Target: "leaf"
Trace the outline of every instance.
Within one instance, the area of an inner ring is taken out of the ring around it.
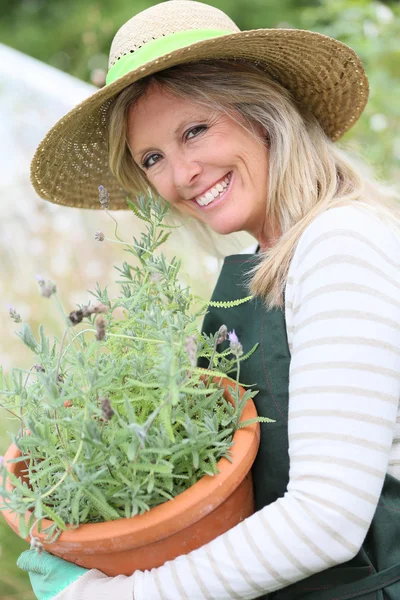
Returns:
[[[211,301],[209,302],[209,306],[217,308],[232,308],[240,305],[247,302],[251,301],[253,299],[253,295],[247,297],[235,300],[229,301]]]
[[[132,212],[140,219],[147,222],[151,224],[152,222],[150,218],[146,215],[144,213],[139,206],[134,203],[129,197],[126,197],[127,204]]]
[[[36,354],[40,354],[40,347],[36,340],[30,327],[27,323],[24,323],[21,329],[16,332],[17,335],[24,343],[27,346]]]
[[[163,244],[167,241],[170,236],[172,232],[167,232],[160,238],[162,239],[157,240],[157,246],[159,246]]]
[[[42,519],[43,517],[43,512],[42,499],[40,498],[38,498],[36,502],[35,509],[35,517],[38,519]]]
[[[146,490],[149,495],[152,494],[154,487],[155,484],[154,473],[151,473],[150,476],[147,486],[147,490]]]
[[[20,536],[24,539],[28,538],[29,533],[29,529],[28,524],[25,519],[25,514],[20,514],[19,517],[19,530]]]
[[[43,508],[43,510],[46,515],[46,517],[53,521],[59,528],[63,531],[67,529],[67,525],[66,524],[63,520],[53,509],[46,505]]]
[[[240,357],[239,360],[241,362],[246,360],[255,352],[259,345],[259,343],[256,343],[250,351]]]
[[[197,449],[194,448],[192,451],[193,466],[196,471],[199,467],[199,454],[197,450]]]
[[[44,332],[44,328],[42,324],[39,326],[40,344],[39,351],[40,355],[44,356],[45,357],[49,356],[49,338],[45,336]]]
[[[160,410],[159,416],[161,424],[162,424],[171,442],[175,443],[175,437],[171,423],[171,413],[172,409],[170,404],[166,403]]]
[[[255,417],[251,419],[244,421],[240,422],[237,427],[237,429],[241,429],[252,424],[257,422],[264,423],[271,423],[276,422],[275,420],[259,416],[261,417]]]
[[[79,488],[75,493],[72,500],[71,505],[71,510],[72,520],[73,522],[78,524],[79,522],[79,514],[80,502],[82,494],[82,489]]]
[[[172,473],[173,468],[171,464],[149,463],[142,462],[140,463],[136,462],[129,465],[136,471],[144,471],[149,473],[153,473],[166,474],[168,475]]]
[[[209,375],[213,377],[217,377],[221,378],[226,379],[236,385],[237,385],[237,380],[230,377],[224,372],[216,370],[201,368],[202,367],[195,367],[194,373],[198,373],[204,375]],[[245,384],[240,382],[241,387],[245,388],[250,387],[257,385],[258,384]],[[203,357],[208,358],[208,356],[204,354],[201,354],[197,357]]]
[[[27,485],[22,483],[20,479],[16,477],[13,473],[8,472],[7,475],[8,478],[16,489],[21,492],[24,498],[30,498],[36,500],[37,496],[30,489]]]
[[[133,461],[133,460],[135,457],[137,450],[137,445],[133,439],[128,446],[127,451],[126,453],[129,461]]]
[[[157,383],[147,383],[131,378],[130,378],[126,380],[126,385],[131,385],[135,387],[143,388],[148,389],[157,389],[161,386]]]
[[[108,503],[104,495],[98,488],[93,487],[89,489],[88,488],[84,489],[84,493],[90,500],[105,521],[108,521],[116,519],[120,516]]]

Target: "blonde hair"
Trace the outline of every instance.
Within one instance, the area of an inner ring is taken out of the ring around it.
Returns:
[[[260,262],[253,270],[250,285],[251,293],[263,298],[269,307],[281,305],[291,259],[300,236],[317,215],[330,208],[356,202],[362,207],[371,210],[400,234],[400,210],[396,201],[399,197],[395,191],[376,182],[361,164],[352,159],[326,136],[317,120],[304,107],[297,105],[287,90],[267,76],[262,69],[251,63],[229,59],[204,61],[179,65],[149,76],[131,85],[118,95],[110,108],[109,119],[109,160],[111,170],[124,188],[133,193],[148,193],[150,186],[142,171],[134,162],[127,143],[127,119],[129,108],[144,96],[150,85],[157,84],[171,94],[189,99],[212,109],[221,111],[242,124],[252,135],[256,135],[254,126],[257,122],[268,132],[269,166],[266,212],[266,219],[275,228],[278,238],[272,247],[262,254]],[[216,253],[221,254],[221,238],[199,221],[188,224],[201,239],[207,238],[207,247],[213,246]],[[179,220],[179,214],[172,208],[171,213],[174,220]]]

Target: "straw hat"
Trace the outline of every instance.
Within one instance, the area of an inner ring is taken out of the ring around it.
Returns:
[[[253,61],[263,68],[268,75],[289,90],[294,98],[316,116],[327,135],[333,140],[340,138],[358,119],[366,104],[368,96],[368,82],[360,60],[352,49],[340,42],[316,32],[287,29],[265,29],[241,31],[229,17],[217,8],[192,0],[170,0],[151,7],[136,15],[121,27],[113,40],[110,54],[107,84],[64,116],[49,132],[40,144],[31,162],[31,181],[39,196],[55,203],[86,208],[101,208],[98,199],[98,186],[103,185],[110,193],[110,209],[126,209],[126,193],[110,171],[108,164],[107,133],[107,112],[115,96],[130,84],[148,75],[178,64],[205,59],[230,58]]]

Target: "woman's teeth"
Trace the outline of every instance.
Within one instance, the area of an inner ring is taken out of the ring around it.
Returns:
[[[218,197],[225,191],[229,184],[231,177],[231,172],[225,178],[220,181],[214,186],[207,191],[204,195],[195,198],[196,202],[201,206],[205,206],[209,204]]]

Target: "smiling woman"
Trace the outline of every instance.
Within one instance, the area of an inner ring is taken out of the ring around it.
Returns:
[[[202,331],[208,335],[225,323],[245,351],[257,347],[240,369],[242,383],[260,389],[255,399],[258,414],[275,420],[261,426],[260,448],[252,470],[257,512],[211,542],[152,570],[111,578],[95,570],[83,573],[48,556],[41,562],[30,555],[19,563],[33,574],[39,590],[53,580],[58,594],[42,594],[55,600],[205,600],[252,599],[291,600],[380,599],[397,600],[400,596],[400,434],[400,302],[400,211],[396,193],[382,186],[334,143],[359,119],[368,99],[368,82],[358,56],[343,43],[311,31],[261,29],[242,33],[223,12],[195,0],[172,0],[149,8],[128,21],[114,37],[106,86],[59,121],[39,147],[32,163],[32,180],[41,197],[70,206],[97,207],[98,179],[110,192],[110,208],[124,208],[125,194],[158,193],[186,227],[198,222],[204,235],[211,230],[218,236],[240,231],[250,232],[261,250],[256,254],[226,257]]]

